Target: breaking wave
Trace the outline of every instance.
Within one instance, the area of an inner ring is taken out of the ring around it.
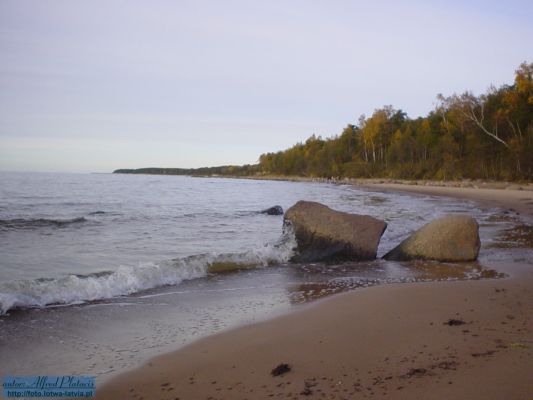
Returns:
[[[69,275],[52,279],[20,280],[0,284],[0,316],[12,309],[20,308],[43,307],[50,305],[62,305],[74,304],[132,294],[141,291],[167,285],[176,285],[183,281],[203,277],[208,274],[211,265],[220,264],[230,264],[256,267],[280,264],[288,261],[292,255],[296,244],[293,232],[285,232],[278,242],[274,244],[268,244],[260,248],[241,253],[217,254],[204,254],[154,263],[146,263],[135,266],[121,266],[113,271],[106,271],[85,275]]]

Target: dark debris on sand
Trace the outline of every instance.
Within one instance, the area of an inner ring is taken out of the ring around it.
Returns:
[[[465,324],[466,324],[466,322],[460,319],[449,319],[448,321],[444,323],[445,325],[452,326],[459,326]]]
[[[476,353],[472,353],[471,356],[476,358],[481,357],[487,357],[492,355],[497,352],[494,350],[488,350],[488,351]]]
[[[273,369],[271,371],[271,375],[274,376],[279,376],[291,371],[291,366],[290,368],[289,364],[283,363],[281,363]]]
[[[420,377],[427,375],[431,375],[431,372],[425,368],[412,368],[405,374],[401,376],[401,378],[405,378]]]
[[[454,361],[443,361],[431,367],[434,368],[438,368],[446,370],[455,370],[457,369],[458,363]]]
[[[304,388],[300,394],[306,396],[313,394],[313,390],[311,388],[317,385],[316,379],[314,378],[310,379],[308,379],[304,381]]]

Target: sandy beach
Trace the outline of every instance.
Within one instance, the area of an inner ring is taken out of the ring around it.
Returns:
[[[408,399],[530,399],[533,392],[533,321],[533,265],[527,260],[510,260],[503,263],[488,266],[507,273],[508,278],[486,280],[385,285],[341,294],[304,306],[300,310],[269,321],[242,327],[200,340],[177,351],[157,357],[135,370],[126,372],[98,388],[97,399],[228,399],[311,398],[344,399],[365,398]],[[371,186],[379,190],[400,190],[473,199],[489,206],[511,209],[528,216],[532,215],[532,193],[518,190],[438,188],[386,184]],[[288,364],[289,371],[274,377],[270,371],[281,364]]]
[[[402,192],[417,194],[452,197],[455,198],[473,200],[484,206],[502,208],[509,210],[528,217],[533,217],[533,190],[518,189],[507,186],[501,186],[501,188],[489,187],[481,187],[477,188],[471,187],[441,186],[428,186],[417,184],[393,183],[384,183],[362,182],[361,186],[374,190],[378,190]],[[529,189],[529,186],[525,186]]]

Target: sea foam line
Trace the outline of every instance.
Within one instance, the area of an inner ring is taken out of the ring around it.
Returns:
[[[167,285],[177,285],[183,281],[207,276],[209,266],[214,263],[232,263],[259,266],[265,266],[287,262],[292,255],[295,244],[294,234],[287,231],[278,243],[267,245],[261,248],[241,253],[229,254],[204,254],[155,263],[144,263],[137,266],[120,266],[116,270],[87,275],[70,275],[53,279],[19,280],[0,284],[0,315],[7,313],[9,310],[17,308],[44,307],[48,305],[69,304],[98,300],[131,294],[145,290]]]

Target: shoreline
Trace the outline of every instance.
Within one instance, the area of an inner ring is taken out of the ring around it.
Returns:
[[[533,218],[533,182],[486,181],[480,180],[441,181],[429,180],[413,180],[382,178],[318,178],[298,176],[280,176],[274,175],[252,176],[224,175],[174,175],[137,173],[133,175],[182,176],[187,176],[195,178],[238,179],[250,180],[317,183],[325,183],[345,185],[351,185],[362,188],[398,192],[405,192],[416,194],[430,195],[472,200],[486,206],[506,209]]]
[[[429,195],[443,197],[450,197],[460,199],[472,200],[483,206],[499,208],[508,210],[529,218],[533,218],[533,191],[528,190],[501,188],[491,188],[447,186],[415,185],[392,183],[367,183],[356,184],[359,187],[374,190],[400,192],[418,195]]]
[[[531,380],[533,360],[533,322],[530,311],[533,307],[533,265],[523,262],[511,261],[494,265],[498,270],[510,274],[508,279],[383,285],[332,296],[295,311],[267,321],[241,327],[202,339],[176,351],[158,356],[135,370],[127,371],[105,383],[97,392],[98,399],[129,398],[195,399],[260,398],[389,398],[480,399],[525,398],[533,392]],[[357,186],[373,190],[386,190],[469,199],[486,206],[513,209],[529,218],[533,215],[530,201],[533,192],[511,189],[448,188],[368,182]],[[293,370],[279,377],[272,377],[269,372],[280,363],[288,363]],[[445,323],[453,318],[464,322],[463,326],[449,326]]]
[[[139,368],[114,378],[97,391],[97,398],[228,399],[308,398],[305,393],[321,398],[349,399],[354,398],[383,398],[482,399],[525,398],[533,392],[533,383],[530,379],[533,356],[533,322],[531,318],[533,274],[532,265],[514,265],[511,279],[384,285],[330,297],[303,309],[268,321],[246,326],[205,338],[174,352],[157,357]],[[288,363],[292,370],[279,377],[271,377],[270,370],[282,363]],[[465,321],[461,326],[447,324],[450,320]]]
[[[418,195],[429,195],[443,197],[449,197],[459,199],[472,200],[484,206],[504,209],[525,216],[529,219],[533,219],[533,182],[523,183],[500,181],[474,181],[470,180],[456,181],[406,180],[372,178],[364,179],[351,179],[347,178],[337,179],[312,178],[292,176],[285,177],[281,176],[243,177],[210,176],[208,177],[238,179],[265,180],[296,182],[305,182],[328,183],[344,185],[352,185],[359,188],[381,191],[397,192]]]
[[[234,176],[212,175],[189,175],[194,178],[216,178],[275,181],[317,183],[327,183],[345,185],[351,185],[365,189],[399,192],[405,192],[413,194],[438,196],[472,200],[486,206],[505,209],[525,215],[529,218],[533,218],[533,182],[484,181],[476,180],[448,181],[420,180],[405,180],[381,178],[350,178],[334,179],[293,176]]]

